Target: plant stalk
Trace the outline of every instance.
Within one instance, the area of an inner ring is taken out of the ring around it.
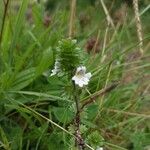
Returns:
[[[74,99],[76,106],[76,113],[74,121],[75,127],[75,134],[76,140],[75,138],[75,143],[79,150],[84,150],[85,148],[85,144],[83,139],[81,135],[80,129],[80,125],[81,121],[80,114],[81,111],[80,110],[81,108],[80,107],[78,93],[78,89],[77,89],[75,84],[73,81],[73,89],[74,95]]]

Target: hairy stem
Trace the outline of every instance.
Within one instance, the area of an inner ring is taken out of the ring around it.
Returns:
[[[80,115],[80,111],[81,113],[80,109],[82,109],[80,107],[78,93],[78,89],[77,89],[75,84],[73,81],[73,88],[74,94],[74,98],[76,106],[76,113],[74,121],[75,125],[75,134],[76,140],[75,138],[76,142],[75,140],[76,145],[79,149],[80,150],[84,150],[85,146],[84,140],[83,139],[81,135],[80,128],[80,121],[81,123]]]

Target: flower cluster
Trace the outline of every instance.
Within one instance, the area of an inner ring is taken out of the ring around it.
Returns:
[[[81,50],[77,45],[77,40],[66,39],[62,39],[64,40],[59,41],[57,49],[57,58],[58,58],[61,65],[62,70],[66,72],[72,72],[74,69],[75,68],[81,63]]]
[[[79,50],[80,52],[80,48],[76,46],[77,41],[75,40],[67,39],[63,39],[65,40],[59,41],[59,45],[57,49],[57,57],[56,61],[54,65],[54,69],[52,71],[51,76],[58,74],[63,71],[73,74],[75,68],[76,70],[75,74],[72,78],[72,79],[76,85],[80,86],[78,87],[84,87],[82,86],[88,85],[88,83],[92,75],[90,74],[92,73],[86,73],[86,67],[84,66],[80,66],[81,62],[80,55]],[[80,67],[77,67],[78,66]]]
[[[52,72],[50,76],[56,75],[57,74],[61,71],[60,66],[60,64],[58,60],[56,60],[54,66],[54,70],[53,68]]]

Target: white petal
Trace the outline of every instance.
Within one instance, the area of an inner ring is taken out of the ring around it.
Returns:
[[[85,74],[86,70],[86,67],[84,66],[79,66],[76,71],[77,73],[81,71],[83,71]]]
[[[78,83],[79,86],[82,87],[84,86],[82,85],[87,85],[88,83],[88,79],[83,77],[83,78],[80,79]]]
[[[82,80],[84,83],[84,85],[87,85],[89,81],[89,79],[85,77],[83,77]]]
[[[85,66],[81,66],[81,68],[85,73],[86,71],[86,67]]]
[[[56,75],[56,73],[51,73],[50,76],[52,76]]]
[[[88,77],[86,78],[90,79],[92,75],[90,74],[92,73],[88,73],[84,75],[86,76],[84,77]]]
[[[81,71],[82,69],[82,67],[78,67],[76,71],[77,73]]]
[[[75,81],[77,77],[75,76],[73,76],[72,79],[73,80]]]
[[[84,85],[88,85],[88,82],[84,82]]]
[[[79,84],[80,80],[77,76],[75,76],[71,79],[74,80],[75,84]]]
[[[54,68],[57,69],[58,69],[60,68],[60,64],[58,60],[57,59],[54,65]]]
[[[79,87],[83,87],[84,83],[81,79],[79,83],[78,82]]]
[[[77,78],[76,77],[75,84],[79,85],[80,81],[80,80],[81,79]]]
[[[50,72],[52,72],[50,76],[51,76],[55,75],[61,71],[60,66],[60,64],[58,60],[56,60],[54,65],[54,69]]]

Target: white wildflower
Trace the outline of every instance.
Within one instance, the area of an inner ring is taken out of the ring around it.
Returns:
[[[61,71],[60,66],[60,64],[58,60],[56,60],[54,65],[54,69],[50,72],[52,72],[50,76],[52,76],[57,74]]]
[[[76,44],[77,42],[76,38],[75,40],[74,38],[72,41],[73,44]]]
[[[77,68],[75,76],[72,77],[72,80],[74,80],[75,84],[79,85],[79,87],[83,87],[84,85],[88,85],[88,83],[92,75],[90,74],[92,73],[86,73],[86,67],[85,66],[81,66]]]

